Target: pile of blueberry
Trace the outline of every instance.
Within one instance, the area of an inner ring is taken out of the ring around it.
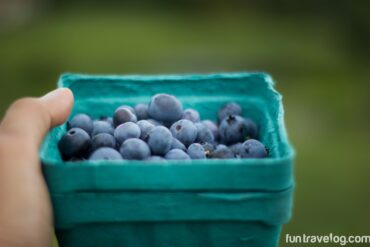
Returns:
[[[199,113],[194,109],[183,109],[181,102],[172,95],[164,94],[155,94],[148,104],[137,104],[135,108],[125,105],[121,106],[116,109],[112,118],[103,116],[98,120],[93,120],[86,114],[76,114],[67,124],[67,132],[63,135],[58,144],[63,159],[67,161],[77,161],[86,159],[93,160],[150,160],[154,161],[171,160],[204,159],[210,158],[217,159],[244,158],[263,158],[268,156],[268,150],[258,139],[258,127],[251,119],[242,117],[242,109],[237,103],[231,102],[222,107],[218,112],[218,124],[210,120],[201,121]]]

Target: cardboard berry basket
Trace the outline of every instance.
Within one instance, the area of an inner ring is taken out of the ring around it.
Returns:
[[[112,115],[115,109],[122,104],[134,105],[140,102],[149,102],[151,96],[157,93],[167,93],[175,95],[186,107],[193,107],[200,112],[202,119],[215,119],[218,108],[229,101],[235,101],[243,107],[244,115],[252,118],[259,126],[260,139],[269,149],[269,157],[264,159],[246,159],[171,161],[165,162],[135,161],[63,162],[56,144],[66,130],[65,125],[52,129],[46,138],[40,152],[44,173],[53,203],[56,233],[60,246],[162,246],[230,246],[269,247],[277,246],[282,225],[288,222],[291,216],[293,186],[294,188],[293,165],[294,152],[287,138],[283,117],[282,96],[275,91],[271,77],[262,73],[225,73],[205,75],[128,76],[99,76],[68,74],[61,76],[58,86],[71,88],[75,96],[75,103],[72,115],[83,112],[97,118],[102,115]]]

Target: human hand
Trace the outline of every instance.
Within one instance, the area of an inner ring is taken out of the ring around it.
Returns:
[[[66,120],[70,113],[73,105],[73,97],[72,92],[68,89],[57,89],[40,98],[25,98],[18,100],[10,106],[0,125],[0,246],[11,246],[44,247],[52,245],[53,230],[52,213],[51,203],[46,185],[42,174],[39,157],[39,147],[45,135],[49,129],[62,123]]]

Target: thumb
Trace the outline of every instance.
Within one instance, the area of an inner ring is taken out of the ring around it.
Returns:
[[[26,98],[20,99],[13,103],[8,110],[0,126],[0,136],[13,137],[21,142],[20,144],[27,144],[32,145],[38,148],[44,137],[50,128],[60,124],[64,122],[70,114],[73,104],[73,94],[68,88],[60,88],[49,93],[40,98]]]

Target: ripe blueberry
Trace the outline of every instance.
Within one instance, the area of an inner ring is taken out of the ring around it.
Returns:
[[[185,145],[178,140],[174,137],[172,137],[172,142],[170,150],[171,149],[180,149],[184,151],[186,151],[186,149]]]
[[[90,136],[94,136],[98,134],[105,133],[112,135],[113,135],[114,131],[114,129],[111,124],[106,121],[105,121],[98,120],[93,122],[93,128],[92,135]]]
[[[116,150],[112,148],[108,147],[101,147],[96,150],[90,155],[89,160],[122,160],[122,157],[120,153]]]
[[[146,141],[150,131],[156,126],[154,125],[150,122],[146,120],[141,120],[137,122],[137,124],[139,127],[141,131],[140,139],[144,140],[145,141]]]
[[[106,147],[115,148],[116,146],[116,142],[115,138],[111,135],[106,133],[102,133],[94,136],[91,141],[91,151],[93,151],[97,149],[102,147]]]
[[[170,150],[172,143],[172,135],[171,133],[166,127],[162,126],[157,126],[152,129],[149,133],[147,140],[147,142],[151,150],[152,154],[160,155],[164,155]]]
[[[93,130],[93,122],[91,118],[86,114],[77,114],[71,119],[67,122],[67,128],[68,130],[74,128],[80,128],[84,130],[85,130],[90,136]]]
[[[199,122],[200,121],[200,117],[199,112],[194,109],[190,108],[184,110],[182,115],[182,119],[186,119],[191,121],[195,123],[195,122]]]
[[[183,119],[176,122],[172,125],[170,129],[173,136],[181,142],[186,146],[188,146],[194,142],[196,140],[197,136],[197,129],[193,122],[190,121],[185,119]]]
[[[189,155],[183,151],[179,149],[172,149],[165,155],[165,159],[170,160],[189,160],[191,159]]]
[[[83,157],[87,154],[90,144],[90,137],[88,133],[82,129],[80,128],[73,128],[69,130],[62,136],[62,137],[58,143],[58,146],[62,155],[65,160],[69,159],[73,157]]]
[[[219,136],[219,129],[216,123],[210,120],[205,120],[201,122],[203,123],[203,124],[212,131],[213,135],[215,140],[218,140]]]
[[[214,136],[211,130],[208,128],[202,123],[195,123],[195,125],[197,129],[197,135],[196,142],[199,143],[206,143],[204,142],[213,143],[214,141]]]
[[[114,111],[113,121],[115,126],[128,122],[137,122],[137,118],[135,114],[133,109],[126,106],[122,106],[118,108],[117,108],[115,112]]]
[[[141,131],[139,127],[136,123],[130,122],[126,122],[126,123],[119,125],[114,131],[114,136],[116,140],[118,143],[119,144],[123,143],[126,140],[130,138],[139,138],[141,134]]]
[[[218,112],[218,121],[220,122],[225,118],[231,115],[241,115],[242,113],[242,109],[239,104],[238,104],[234,102],[230,102],[222,107]]]
[[[149,147],[145,142],[140,139],[136,138],[131,138],[125,141],[124,141],[120,149],[121,154],[124,159],[133,160],[143,160],[149,157],[151,153]]]
[[[180,119],[181,119],[182,115],[183,108],[181,102],[172,95],[164,94],[157,94],[152,97],[148,107],[148,113],[150,117],[155,119],[156,120],[161,122],[172,123]]]
[[[146,104],[140,103],[136,105],[135,108],[136,115],[138,120],[148,119],[149,115],[148,114],[148,105]]]
[[[153,161],[163,161],[161,162],[166,161],[163,157],[159,156],[151,156],[147,158],[144,160]]]
[[[267,150],[265,146],[260,142],[254,139],[249,139],[242,144],[242,147],[240,153],[241,158],[263,158],[267,157]]]
[[[242,117],[234,115],[231,115],[222,120],[222,121],[219,128],[220,136],[220,141],[225,144],[229,145],[230,144],[234,144],[238,142],[243,142],[250,134],[249,126],[247,121]]]
[[[227,159],[234,158],[234,155],[232,151],[226,146],[221,144],[222,145],[218,145],[214,151],[212,153],[212,158],[219,159]]]
[[[192,143],[188,148],[187,152],[191,159],[206,159],[206,154],[204,149],[202,145],[198,143]]]

